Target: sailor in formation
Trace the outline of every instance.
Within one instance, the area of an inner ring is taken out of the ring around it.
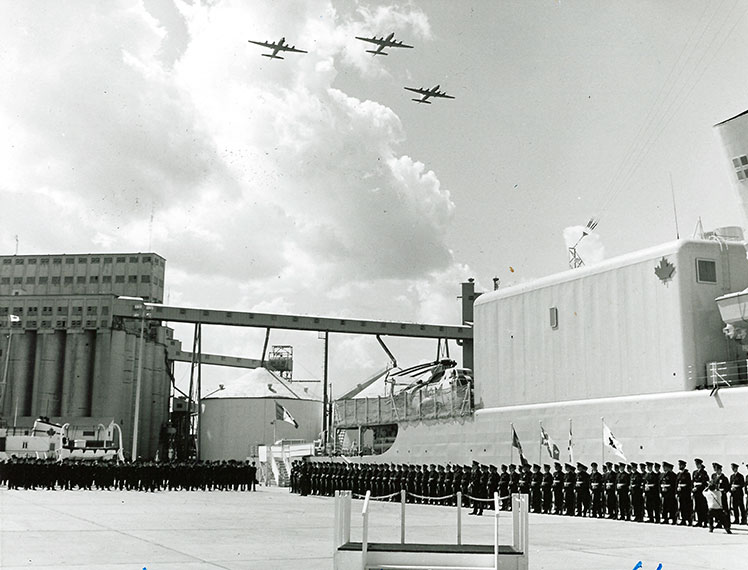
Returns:
[[[148,461],[124,462],[96,460],[62,460],[21,457],[13,457],[0,463],[0,484],[6,485],[8,489],[36,489],[131,490],[155,492],[161,490],[255,490],[257,471],[253,461],[176,461],[162,462]]]
[[[494,507],[494,493],[499,495],[499,509],[510,510],[510,496],[514,493],[528,493],[530,510],[537,513],[624,520],[653,523],[707,526],[710,520],[723,524],[713,511],[714,493],[709,498],[705,495],[710,485],[718,491],[721,509],[728,519],[731,512],[734,524],[746,524],[746,481],[737,464],[732,464],[732,476],[728,479],[722,472],[722,466],[714,462],[712,476],[708,474],[701,459],[695,459],[696,470],[691,475],[684,460],[679,460],[677,473],[671,462],[619,463],[606,462],[600,471],[594,461],[589,467],[581,462],[575,465],[556,462],[551,471],[551,465],[480,465],[475,461],[472,466],[453,465],[439,466],[402,465],[370,463],[349,463],[325,461],[296,461],[291,471],[292,491],[300,494],[333,495],[336,490],[349,490],[361,497],[369,490],[376,499],[400,501],[402,491],[406,491],[406,501],[436,504],[455,504],[456,492],[462,492],[463,506],[472,506],[471,514],[478,515]]]

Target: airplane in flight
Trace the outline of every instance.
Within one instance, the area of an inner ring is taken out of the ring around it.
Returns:
[[[440,98],[455,99],[455,97],[449,95],[444,92],[439,92],[440,85],[436,85],[435,87],[428,89],[422,88],[418,88],[404,87],[404,89],[417,93],[423,97],[420,99],[413,99],[411,100],[420,103],[431,104],[431,101],[427,100],[432,97],[436,98]]]
[[[376,36],[369,38],[356,36],[355,38],[359,40],[375,44],[378,46],[375,50],[366,50],[366,52],[375,55],[388,55],[384,48],[396,47],[403,48],[413,48],[413,46],[404,44],[403,42],[394,40],[394,32],[385,37],[377,38]]]
[[[263,53],[262,56],[274,59],[285,59],[282,57],[277,55],[279,51],[302,53],[308,53],[307,51],[295,48],[295,46],[290,46],[285,43],[285,37],[282,37],[277,43],[269,42],[261,42],[250,40],[248,42],[265,47],[272,50],[272,54]]]

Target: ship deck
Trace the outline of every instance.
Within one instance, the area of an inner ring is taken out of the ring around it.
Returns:
[[[257,493],[214,492],[38,491],[0,490],[0,567],[5,570],[26,569],[124,570],[231,569],[332,569],[333,498],[292,496],[286,489],[259,487]],[[530,568],[534,570],[593,568],[597,570],[630,570],[641,560],[643,570],[655,570],[661,562],[662,570],[731,569],[744,567],[748,549],[748,526],[733,527],[733,536],[716,529],[714,535],[703,529],[530,514]],[[407,541],[437,544],[455,542],[455,508],[409,504],[407,511]],[[370,509],[370,541],[396,543],[399,539],[399,505],[394,503],[373,503]],[[491,544],[494,520],[489,510],[481,517],[467,516],[468,509],[463,511],[463,543]],[[354,501],[352,541],[360,540],[360,501]],[[511,521],[509,513],[500,515],[502,543],[509,543]]]

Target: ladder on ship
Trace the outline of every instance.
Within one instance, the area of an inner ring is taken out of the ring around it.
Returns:
[[[288,487],[290,484],[290,477],[284,459],[275,457],[273,459],[276,465],[278,475],[277,478],[277,486],[282,487]]]

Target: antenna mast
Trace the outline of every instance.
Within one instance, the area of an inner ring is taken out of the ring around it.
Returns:
[[[584,262],[577,252],[577,247],[584,237],[590,234],[594,230],[598,223],[598,219],[594,217],[588,221],[586,226],[582,232],[582,234],[574,245],[568,248],[569,256],[569,264],[570,270],[584,266]]]

